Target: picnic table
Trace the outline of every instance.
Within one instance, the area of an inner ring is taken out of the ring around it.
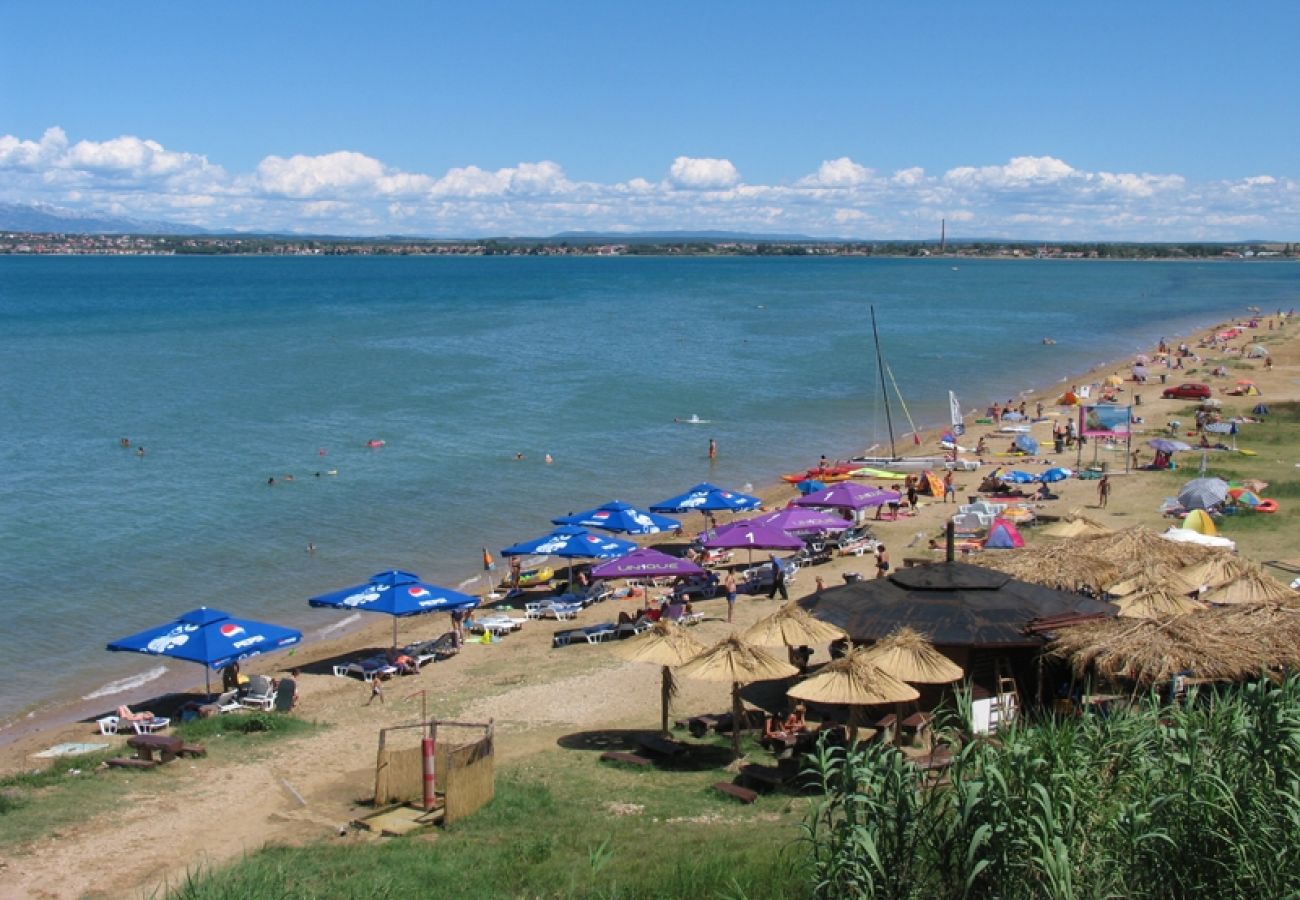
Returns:
[[[205,756],[207,751],[202,746],[190,744],[178,737],[150,734],[134,736],[128,739],[127,746],[136,751],[136,756],[111,759],[107,761],[108,766],[134,768],[149,768],[168,763],[179,757],[186,756]]]

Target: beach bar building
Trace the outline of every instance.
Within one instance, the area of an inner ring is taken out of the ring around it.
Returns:
[[[1114,616],[1116,607],[1103,601],[1018,580],[999,571],[960,562],[948,561],[900,569],[883,578],[855,582],[827,589],[800,600],[798,605],[820,620],[842,629],[855,645],[871,645],[903,626],[924,635],[941,653],[964,670],[973,684],[976,720],[1013,694],[1016,703],[1021,697],[1043,703],[1056,685],[1044,684],[1041,653],[1055,628],[1064,624]],[[936,706],[947,686],[922,689],[921,708]]]

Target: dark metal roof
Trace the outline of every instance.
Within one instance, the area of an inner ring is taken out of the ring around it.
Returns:
[[[927,636],[934,644],[948,646],[1038,646],[1044,639],[1028,631],[1030,622],[1061,616],[1113,614],[1115,609],[1108,603],[1014,579],[1004,573],[964,563],[944,562],[902,569],[887,577],[834,587],[800,600],[799,605],[821,620],[842,628],[853,641],[877,641],[901,626],[908,626]]]

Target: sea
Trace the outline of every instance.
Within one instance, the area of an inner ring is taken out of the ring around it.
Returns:
[[[203,605],[301,628],[309,639],[336,632],[358,618],[307,607],[307,598],[397,567],[450,587],[485,591],[481,552],[546,533],[553,517],[619,499],[645,506],[706,480],[727,488],[760,487],[818,460],[887,446],[872,328],[874,308],[883,355],[906,406],[892,408],[895,432],[945,422],[949,389],[971,410],[1052,384],[1170,336],[1260,308],[1270,312],[1298,305],[1300,266],[1288,263],[826,258],[358,257],[0,257],[0,737],[30,716],[89,702],[108,708],[153,696],[174,682],[203,683],[199,666],[104,650],[106,643]]]

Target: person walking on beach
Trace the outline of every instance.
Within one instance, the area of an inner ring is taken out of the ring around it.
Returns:
[[[1103,475],[1098,484],[1098,498],[1100,508],[1106,508],[1111,489],[1108,475]]]
[[[952,471],[948,471],[945,475],[943,480],[944,496],[944,503],[955,502],[955,485]]]
[[[785,583],[785,573],[783,567],[775,553],[770,555],[770,561],[772,569],[773,583],[768,595],[768,599],[774,599],[778,591],[779,591],[783,600],[789,600],[788,592]]]
[[[727,622],[731,623],[733,619],[734,608],[737,597],[737,582],[734,570],[729,569],[726,574],[723,583],[727,605]]]
[[[880,543],[876,550],[876,567],[877,571],[876,578],[884,578],[890,566],[889,555],[886,546]]]
[[[708,444],[708,458],[714,461],[717,457],[717,447],[715,439],[710,438]]]

